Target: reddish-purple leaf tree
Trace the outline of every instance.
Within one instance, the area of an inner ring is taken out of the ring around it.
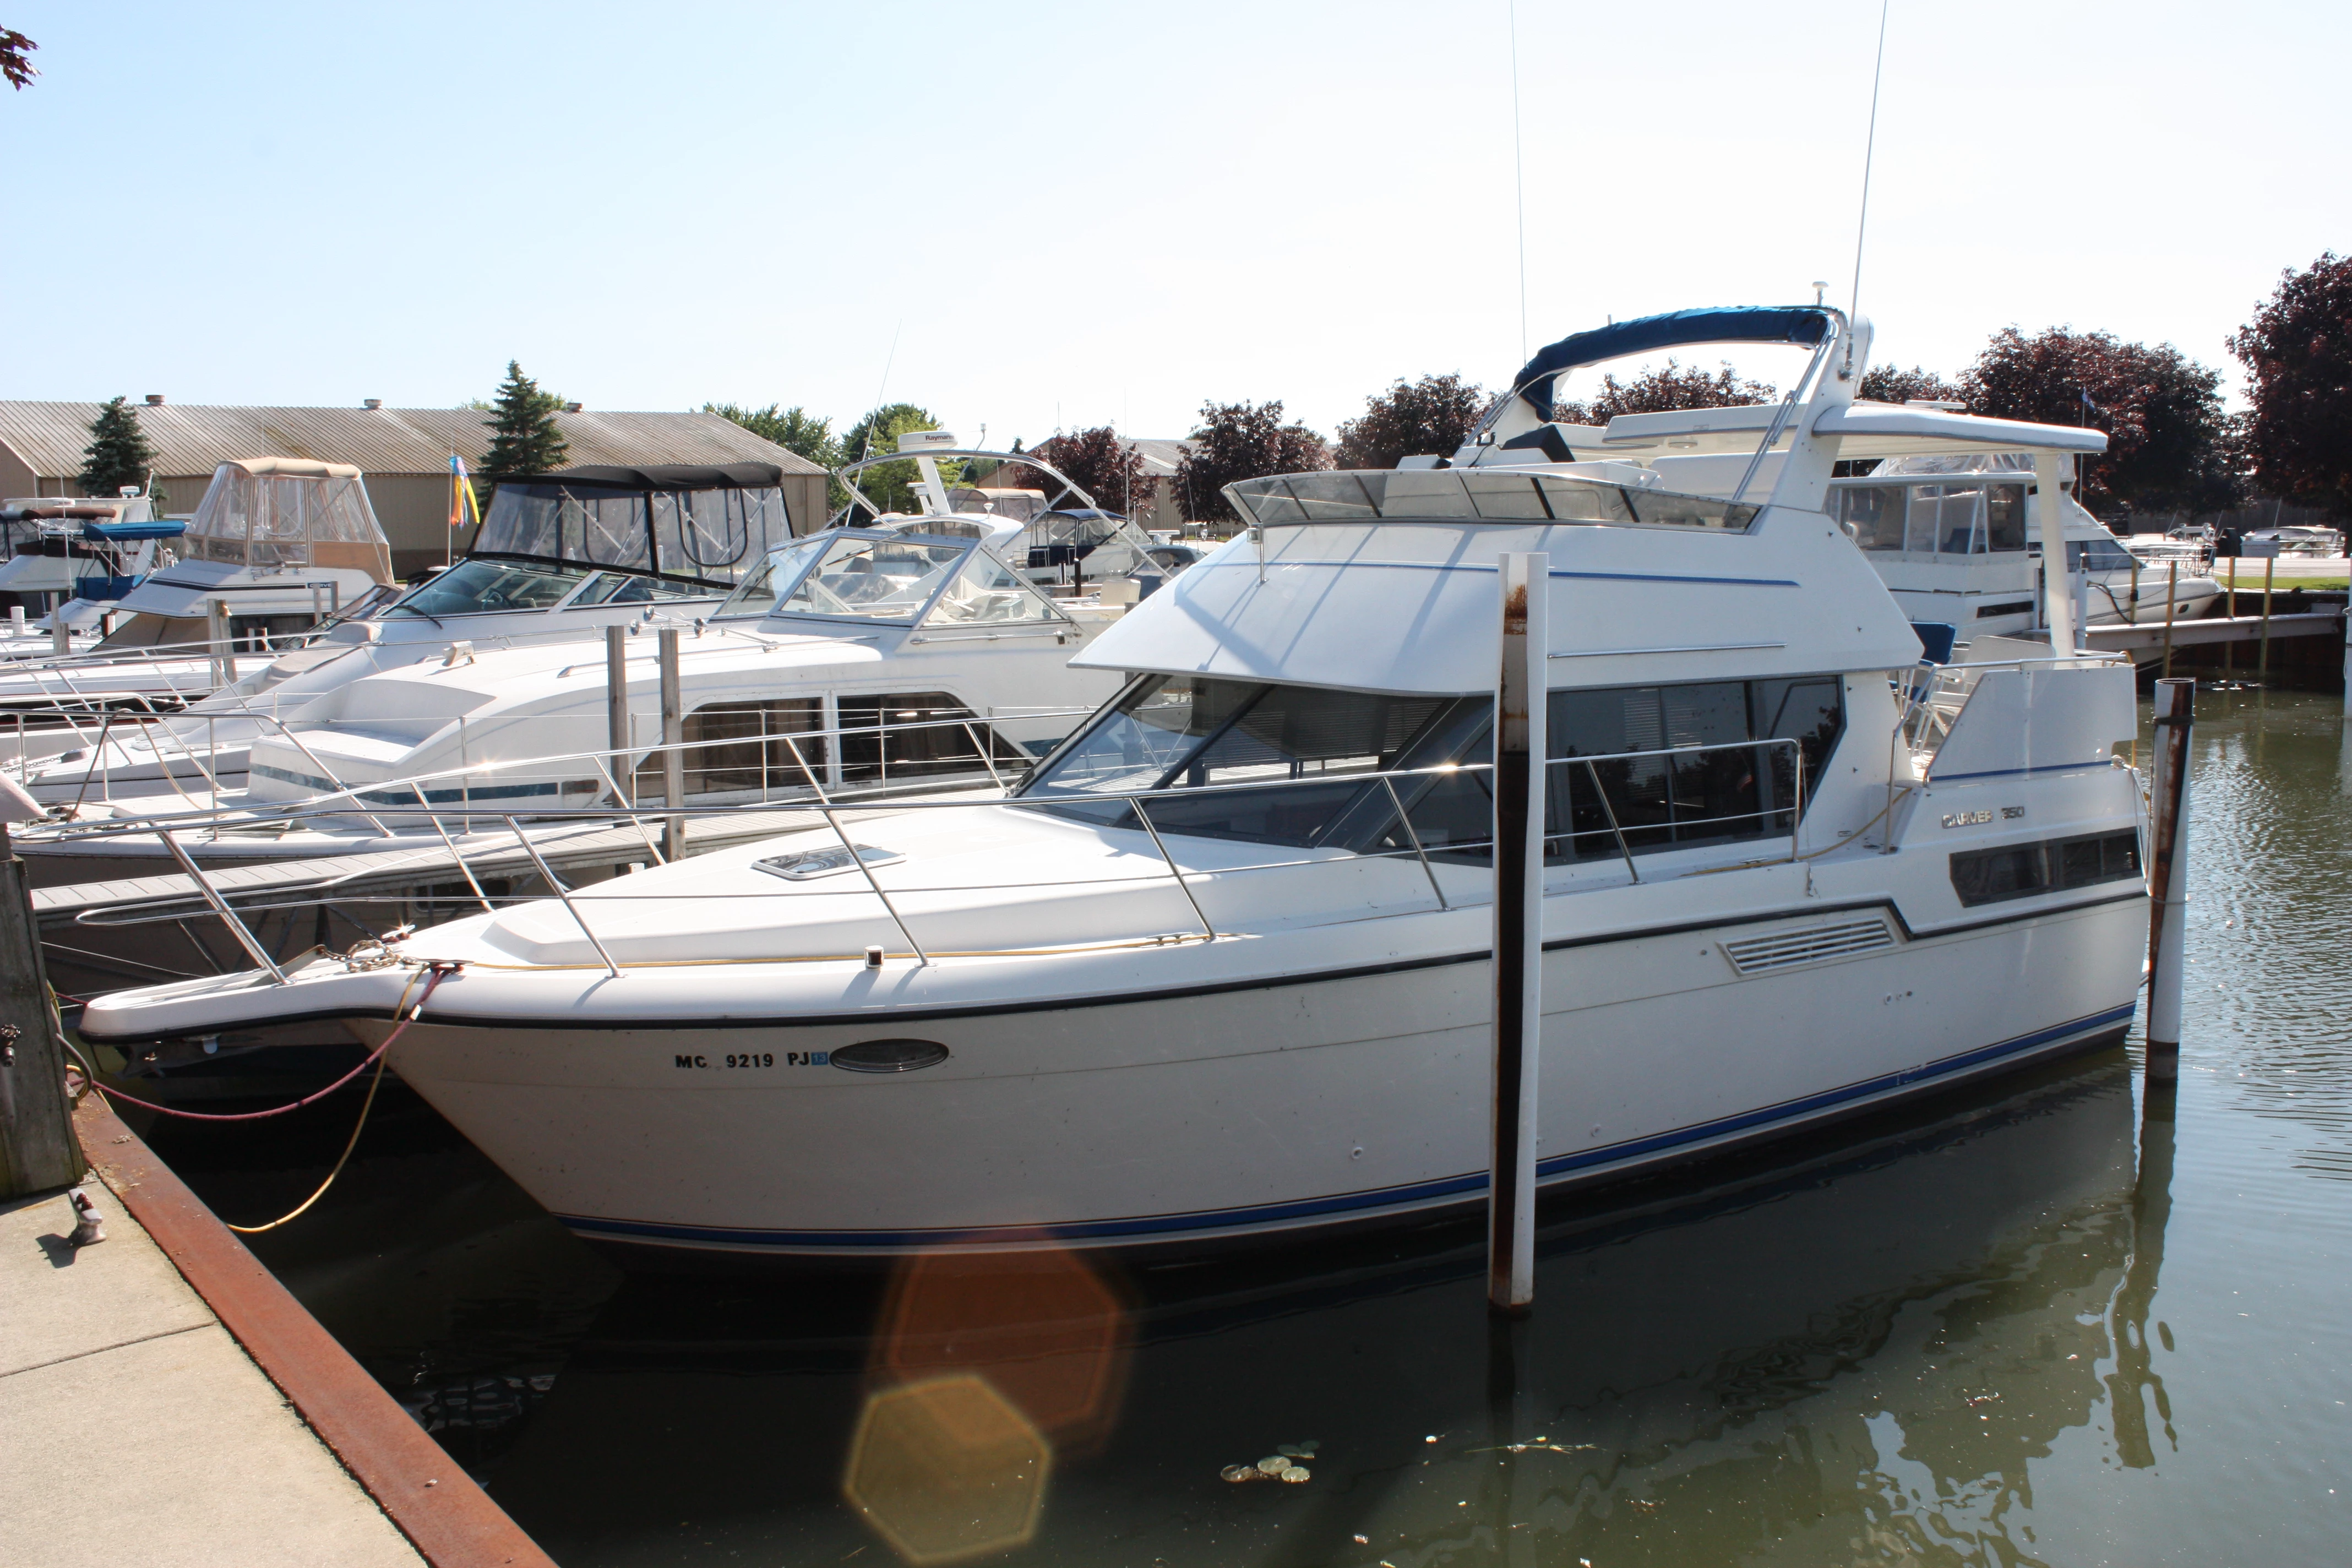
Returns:
[[[15,89],[21,90],[40,72],[30,63],[28,56],[39,47],[22,33],[0,27],[0,74]]]
[[[1896,404],[1910,402],[1966,402],[1958,385],[1918,365],[1906,370],[1891,365],[1874,366],[1864,374],[1856,393],[1861,400]]]
[[[1404,456],[1429,454],[1449,457],[1466,440],[1489,399],[1479,386],[1465,384],[1459,374],[1426,375],[1414,384],[1399,379],[1386,392],[1369,397],[1364,415],[1339,426],[1336,463],[1340,468],[1391,469]]]
[[[1619,415],[1726,406],[1770,402],[1778,395],[1772,384],[1739,377],[1727,363],[1712,374],[1696,366],[1685,368],[1670,356],[1663,367],[1645,370],[1624,382],[1613,373],[1604,374],[1599,393],[1588,402],[1555,404],[1555,417],[1559,423],[1601,426]]]
[[[1328,447],[1323,438],[1299,423],[1283,423],[1284,404],[1276,399],[1261,405],[1205,403],[1201,409],[1201,426],[1191,434],[1192,448],[1177,468],[1177,489],[1187,521],[1239,521],[1221,492],[1224,485],[1272,474],[1327,469],[1332,467]]]
[[[2108,451],[2084,465],[2081,500],[2093,509],[2210,510],[2230,506],[2237,498],[2237,433],[2221,401],[2219,373],[2188,359],[2170,344],[2126,343],[2110,333],[2052,327],[2030,338],[2012,326],[1997,332],[1961,379],[1962,398],[1974,415],[2052,424],[2087,425],[2108,432]]]
[[[1032,449],[1034,457],[1053,467],[1091,495],[1099,506],[1129,516],[1136,505],[1148,508],[1152,496],[1151,482],[1144,474],[1141,455],[1108,425],[1053,437]],[[1004,483],[1044,488],[1051,502],[1059,488],[1040,473],[1013,465],[1006,465]],[[1063,504],[1078,504],[1073,499]]]
[[[2252,410],[2246,425],[2246,447],[2258,483],[2268,493],[2324,508],[2338,518],[2352,514],[2352,258],[2328,252],[2304,271],[2286,270],[2271,299],[2230,340],[2230,350],[2246,365]]]

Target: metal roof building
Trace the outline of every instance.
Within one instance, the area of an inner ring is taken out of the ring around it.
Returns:
[[[485,413],[471,409],[278,407],[171,405],[155,396],[132,406],[145,437],[157,452],[156,479],[169,514],[192,513],[221,461],[262,457],[289,457],[354,465],[362,469],[371,503],[389,540],[396,575],[440,563],[448,546],[448,458],[453,449],[477,468],[491,439]],[[782,468],[786,507],[795,533],[822,527],[827,513],[824,468],[713,414],[656,412],[595,413],[566,410],[553,416],[569,447],[565,466],[771,463]],[[0,496],[71,495],[100,405],[83,402],[0,401]],[[470,528],[454,540],[459,552],[470,542]]]

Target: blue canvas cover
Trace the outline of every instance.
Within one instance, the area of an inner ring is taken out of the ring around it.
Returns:
[[[1831,312],[1818,307],[1734,307],[1694,309],[1642,318],[1570,335],[1538,352],[1514,379],[1514,387],[1543,421],[1552,420],[1555,379],[1560,373],[1622,356],[1698,343],[1748,342],[1811,346],[1822,342],[1830,325]]]

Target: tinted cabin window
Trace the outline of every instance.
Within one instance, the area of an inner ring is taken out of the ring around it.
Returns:
[[[1493,820],[1490,773],[1433,772],[1390,785],[1353,776],[1490,763],[1492,699],[1408,697],[1186,678],[1144,677],[1021,792],[1057,811],[1109,825],[1139,826],[1125,802],[1087,802],[1092,792],[1203,789],[1198,800],[1172,795],[1149,803],[1151,823],[1161,831],[1363,852],[1427,853],[1474,861],[1486,858]],[[1789,833],[1798,804],[1798,753],[1809,780],[1828,759],[1842,729],[1842,684],[1835,677],[1552,692],[1549,718],[1550,755],[1572,761],[1551,766],[1547,804],[1548,859],[1556,864],[1622,852],[1638,853]],[[1727,750],[1628,758],[1620,753],[1718,744]],[[1777,738],[1798,742],[1796,748],[1753,743]]]
[[[1001,768],[1005,762],[1025,763],[1026,755],[1012,743],[995,739],[991,729],[952,694],[942,690],[902,693],[843,695],[837,699],[844,782],[856,782],[981,771],[986,769],[979,745],[992,745]],[[969,720],[970,724],[938,721]]]
[[[1948,870],[1955,891],[1965,907],[2139,878],[2141,873],[2137,832],[2127,830],[1951,853]]]

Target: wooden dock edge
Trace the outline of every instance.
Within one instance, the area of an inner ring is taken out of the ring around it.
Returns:
[[[95,1092],[86,1094],[73,1114],[80,1140],[100,1175],[228,1331],[426,1562],[436,1568],[557,1568],[551,1560],[352,1357]]]

